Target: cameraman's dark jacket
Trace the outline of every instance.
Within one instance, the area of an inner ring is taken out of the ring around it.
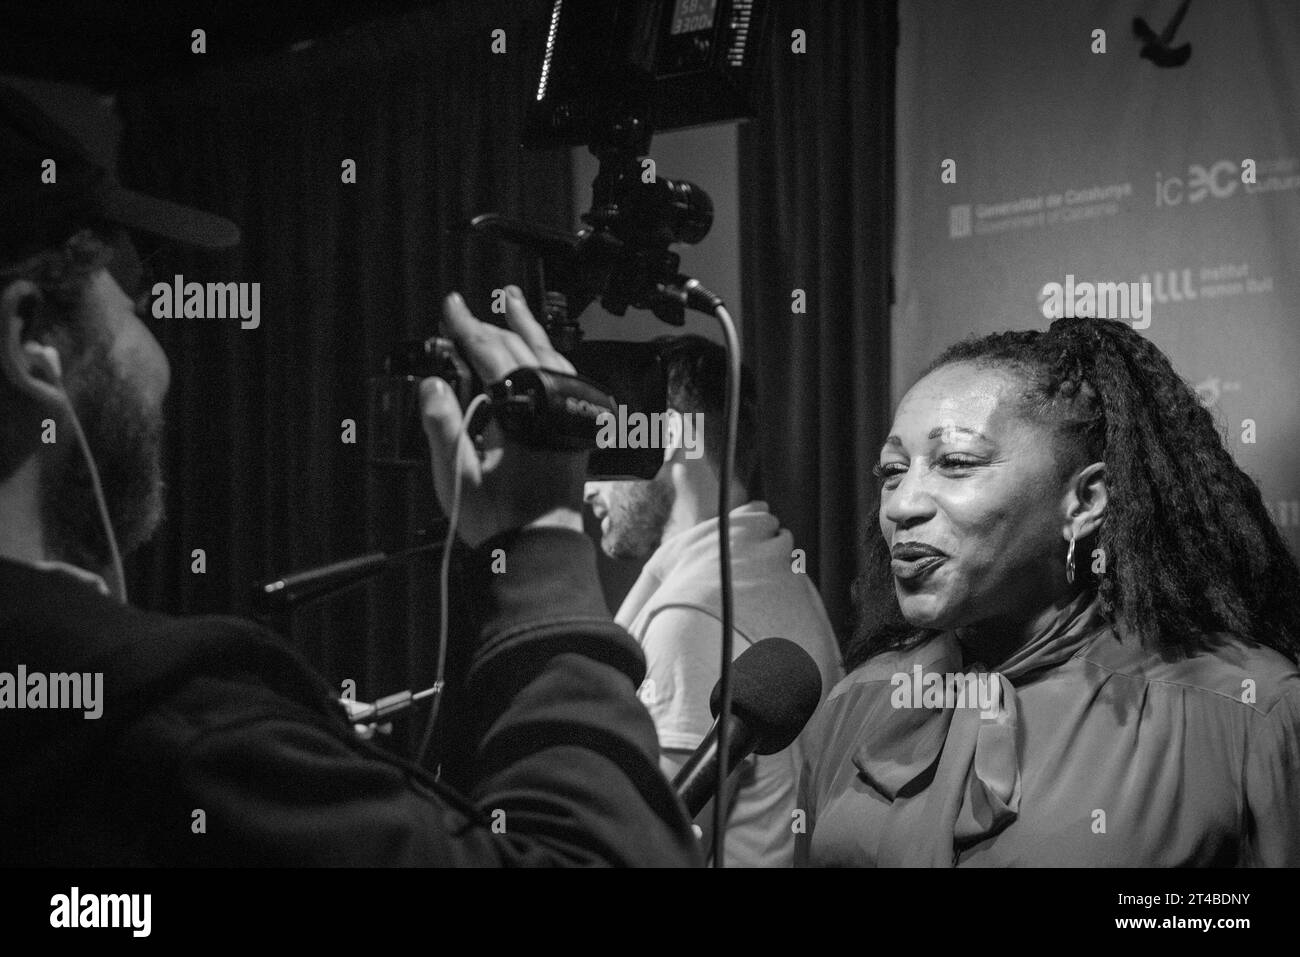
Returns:
[[[609,617],[597,587],[592,543],[578,532],[535,528],[500,536],[473,553],[470,596],[477,626],[460,723],[474,735],[467,800],[357,737],[325,682],[251,624],[228,618],[174,618],[123,606],[70,576],[0,560],[0,673],[103,673],[102,717],[87,720],[80,710],[0,709],[0,865],[684,865],[698,862],[689,822],[659,770],[654,725],[634,693],[645,668],[639,648]],[[505,575],[489,572],[495,548],[505,549]]]

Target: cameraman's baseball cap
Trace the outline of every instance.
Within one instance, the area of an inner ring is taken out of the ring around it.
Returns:
[[[225,218],[122,188],[108,171],[93,161],[79,142],[20,92],[0,83],[0,265],[16,263],[66,239],[79,228],[104,223],[148,233],[188,245],[214,251],[239,243],[239,227]],[[51,176],[46,160],[53,160],[53,182],[45,182]]]

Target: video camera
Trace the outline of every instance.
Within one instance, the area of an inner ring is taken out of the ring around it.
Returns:
[[[647,309],[667,324],[682,326],[686,308],[711,314],[722,302],[696,281],[680,273],[680,256],[668,247],[705,238],[713,222],[713,202],[697,184],[654,176],[646,158],[654,132],[750,116],[752,91],[767,32],[768,0],[551,0],[547,34],[540,45],[535,96],[530,105],[523,146],[536,149],[588,145],[601,164],[592,186],[592,204],[576,234],[487,212],[470,219],[466,231],[524,247],[537,258],[542,282],[539,318],[556,348],[571,361],[581,375],[516,376],[484,406],[508,434],[527,442],[561,448],[591,447],[588,471],[592,478],[652,478],[662,463],[661,449],[596,448],[600,413],[616,413],[618,405],[648,415],[664,412],[666,385],[659,346],[649,342],[585,341],[576,318],[595,300],[612,315],[623,316],[629,307]],[[417,384],[425,376],[440,376],[452,385],[464,405],[483,389],[447,340],[436,337],[397,345],[371,383],[371,464],[410,468],[427,463],[427,450],[418,418]]]

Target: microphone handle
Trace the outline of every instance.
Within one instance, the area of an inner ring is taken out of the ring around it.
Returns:
[[[718,723],[716,719],[706,737],[673,779],[672,786],[687,808],[690,816],[694,819],[716,794],[717,775],[719,762],[718,735]],[[759,742],[759,736],[738,716],[733,713],[729,723],[729,775],[736,772],[741,762],[754,751]]]
[[[393,552],[376,552],[289,574],[254,587],[253,598],[254,609],[262,613],[292,610],[295,606],[319,597],[325,597],[379,574],[390,566],[427,551],[440,550],[444,542],[431,531],[423,531],[417,536],[430,540]],[[445,522],[439,522],[443,529],[445,535]]]
[[[391,558],[386,552],[377,552],[343,560],[313,569],[287,574],[270,585],[263,588],[263,592],[268,598],[281,592],[291,604],[318,589],[328,589],[344,583],[358,581],[383,568]]]

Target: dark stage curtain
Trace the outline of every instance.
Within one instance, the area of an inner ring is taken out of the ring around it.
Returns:
[[[243,244],[231,253],[197,255],[167,247],[151,251],[154,278],[260,282],[261,328],[243,331],[237,320],[181,319],[154,321],[173,368],[167,458],[169,517],[158,538],[131,561],[129,578],[136,603],[176,613],[249,613],[249,584],[272,575],[402,545],[439,516],[428,474],[380,474],[367,466],[366,382],[392,343],[433,333],[444,293],[459,288],[480,317],[487,317],[491,288],[513,281],[528,288],[523,258],[481,239],[468,243],[453,230],[471,214],[490,210],[568,228],[572,222],[569,152],[525,153],[518,146],[534,60],[526,53],[547,27],[539,5],[486,0],[474,3],[445,3],[395,19],[372,22],[306,47],[185,82],[134,90],[118,97],[124,128],[120,169],[128,184],[225,214],[242,226]],[[294,631],[299,649],[337,686],[351,678],[362,700],[432,683],[437,616],[436,556],[299,614]],[[420,729],[399,722],[396,743],[409,745]],[[492,30],[505,29],[506,53],[492,52]],[[357,422],[356,444],[342,442],[345,418]],[[346,159],[356,161],[356,184],[341,182]],[[206,572],[194,573],[194,549],[206,552]]]
[[[739,151],[744,339],[745,360],[755,372],[761,401],[763,481],[766,498],[805,555],[843,645],[850,620],[850,589],[857,572],[859,543],[864,525],[875,522],[872,468],[889,424],[890,289],[894,199],[894,85],[896,10],[894,2],[782,0],[775,6],[772,69],[756,101],[757,118],[741,127]],[[793,52],[794,30],[806,31],[806,53]],[[806,313],[792,312],[795,289],[806,293]]]

